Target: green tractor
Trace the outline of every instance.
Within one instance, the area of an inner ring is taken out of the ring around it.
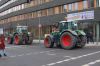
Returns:
[[[55,46],[60,47],[64,49],[68,49],[69,51],[69,49],[78,48],[83,48],[85,46],[87,38],[86,37],[85,31],[84,33],[82,30],[78,30],[78,26],[76,22],[72,22],[62,21],[60,22],[59,22],[58,26],[58,30],[53,32],[52,33],[47,35],[44,40],[44,44],[46,48],[53,48]]]
[[[31,33],[29,32],[28,31],[28,27],[26,26],[17,26],[16,30],[13,34],[9,34],[7,38],[7,43],[10,44],[21,45],[19,44],[24,45],[28,45],[32,44],[33,38]]]

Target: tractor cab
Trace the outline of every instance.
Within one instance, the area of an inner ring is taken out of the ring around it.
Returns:
[[[28,26],[17,26],[17,30],[16,28],[17,33],[24,33],[28,32],[27,29],[28,31]]]
[[[68,29],[73,30],[77,30],[77,26],[78,27],[76,22],[72,22],[63,21],[59,22],[59,31],[62,32],[64,30]]]

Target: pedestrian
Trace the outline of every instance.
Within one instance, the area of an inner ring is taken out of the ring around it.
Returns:
[[[58,40],[59,36],[58,35],[59,30],[58,30],[57,26],[53,26],[52,33],[53,37],[53,41],[56,46],[58,46],[59,42],[58,44],[59,41]]]
[[[88,44],[90,40],[89,36],[89,32],[86,32],[87,41],[87,45]]]
[[[0,35],[0,57],[4,56],[8,56],[7,55],[5,51],[5,39],[4,35]]]
[[[94,44],[93,33],[93,32],[88,33],[90,34],[90,42],[93,42]]]
[[[88,32],[86,33],[87,39],[87,43],[92,42],[94,43],[93,34],[93,32]]]

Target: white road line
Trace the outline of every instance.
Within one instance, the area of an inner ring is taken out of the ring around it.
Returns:
[[[24,56],[24,54],[20,54],[22,55],[17,55],[20,56]]]
[[[14,56],[8,56],[12,58],[16,57],[16,55]]]
[[[27,53],[29,54],[25,54],[28,55],[32,55],[34,53]]]
[[[70,56],[64,56],[65,58],[70,57],[68,58],[73,58]]]
[[[50,50],[48,51],[43,51],[38,53],[44,53],[54,51],[56,50]]]
[[[52,56],[57,55],[55,54],[47,53],[47,55],[51,55]]]
[[[16,55],[12,56],[8,56],[12,58],[19,57],[29,55],[30,55],[34,54],[33,55],[44,53],[54,51],[56,50],[48,50],[50,51],[45,51],[32,53],[32,52],[24,54]]]
[[[97,63],[100,63],[100,60],[95,60],[97,61],[91,62],[87,64],[81,65],[84,66],[89,66],[93,65]]]
[[[100,53],[100,51],[96,51],[98,52],[95,52],[87,54],[80,56],[75,57],[68,59],[67,59],[53,63],[48,64],[44,65],[41,66],[52,66],[56,64],[62,63],[66,61],[66,62],[71,60],[75,60],[81,58],[93,55],[99,53]]]
[[[34,52],[33,54],[38,54],[38,52]]]
[[[14,48],[21,48],[21,46],[12,46],[8,47],[4,47],[7,49]]]

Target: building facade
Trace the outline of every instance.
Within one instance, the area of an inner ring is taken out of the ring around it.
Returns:
[[[77,21],[79,26],[79,29],[81,29],[85,31],[92,31],[94,36],[95,41],[96,40],[100,40],[99,37],[100,39],[100,0],[28,0],[30,1],[26,0],[1,0],[0,3],[0,27],[2,27],[4,28],[6,32],[13,32],[16,26],[19,25],[24,25],[29,26],[29,31],[31,31],[34,35],[35,38],[38,38],[39,34],[39,29],[40,27],[40,31],[41,37],[44,37],[44,35],[50,33],[52,30],[52,25],[60,21],[66,20],[71,21]]]

